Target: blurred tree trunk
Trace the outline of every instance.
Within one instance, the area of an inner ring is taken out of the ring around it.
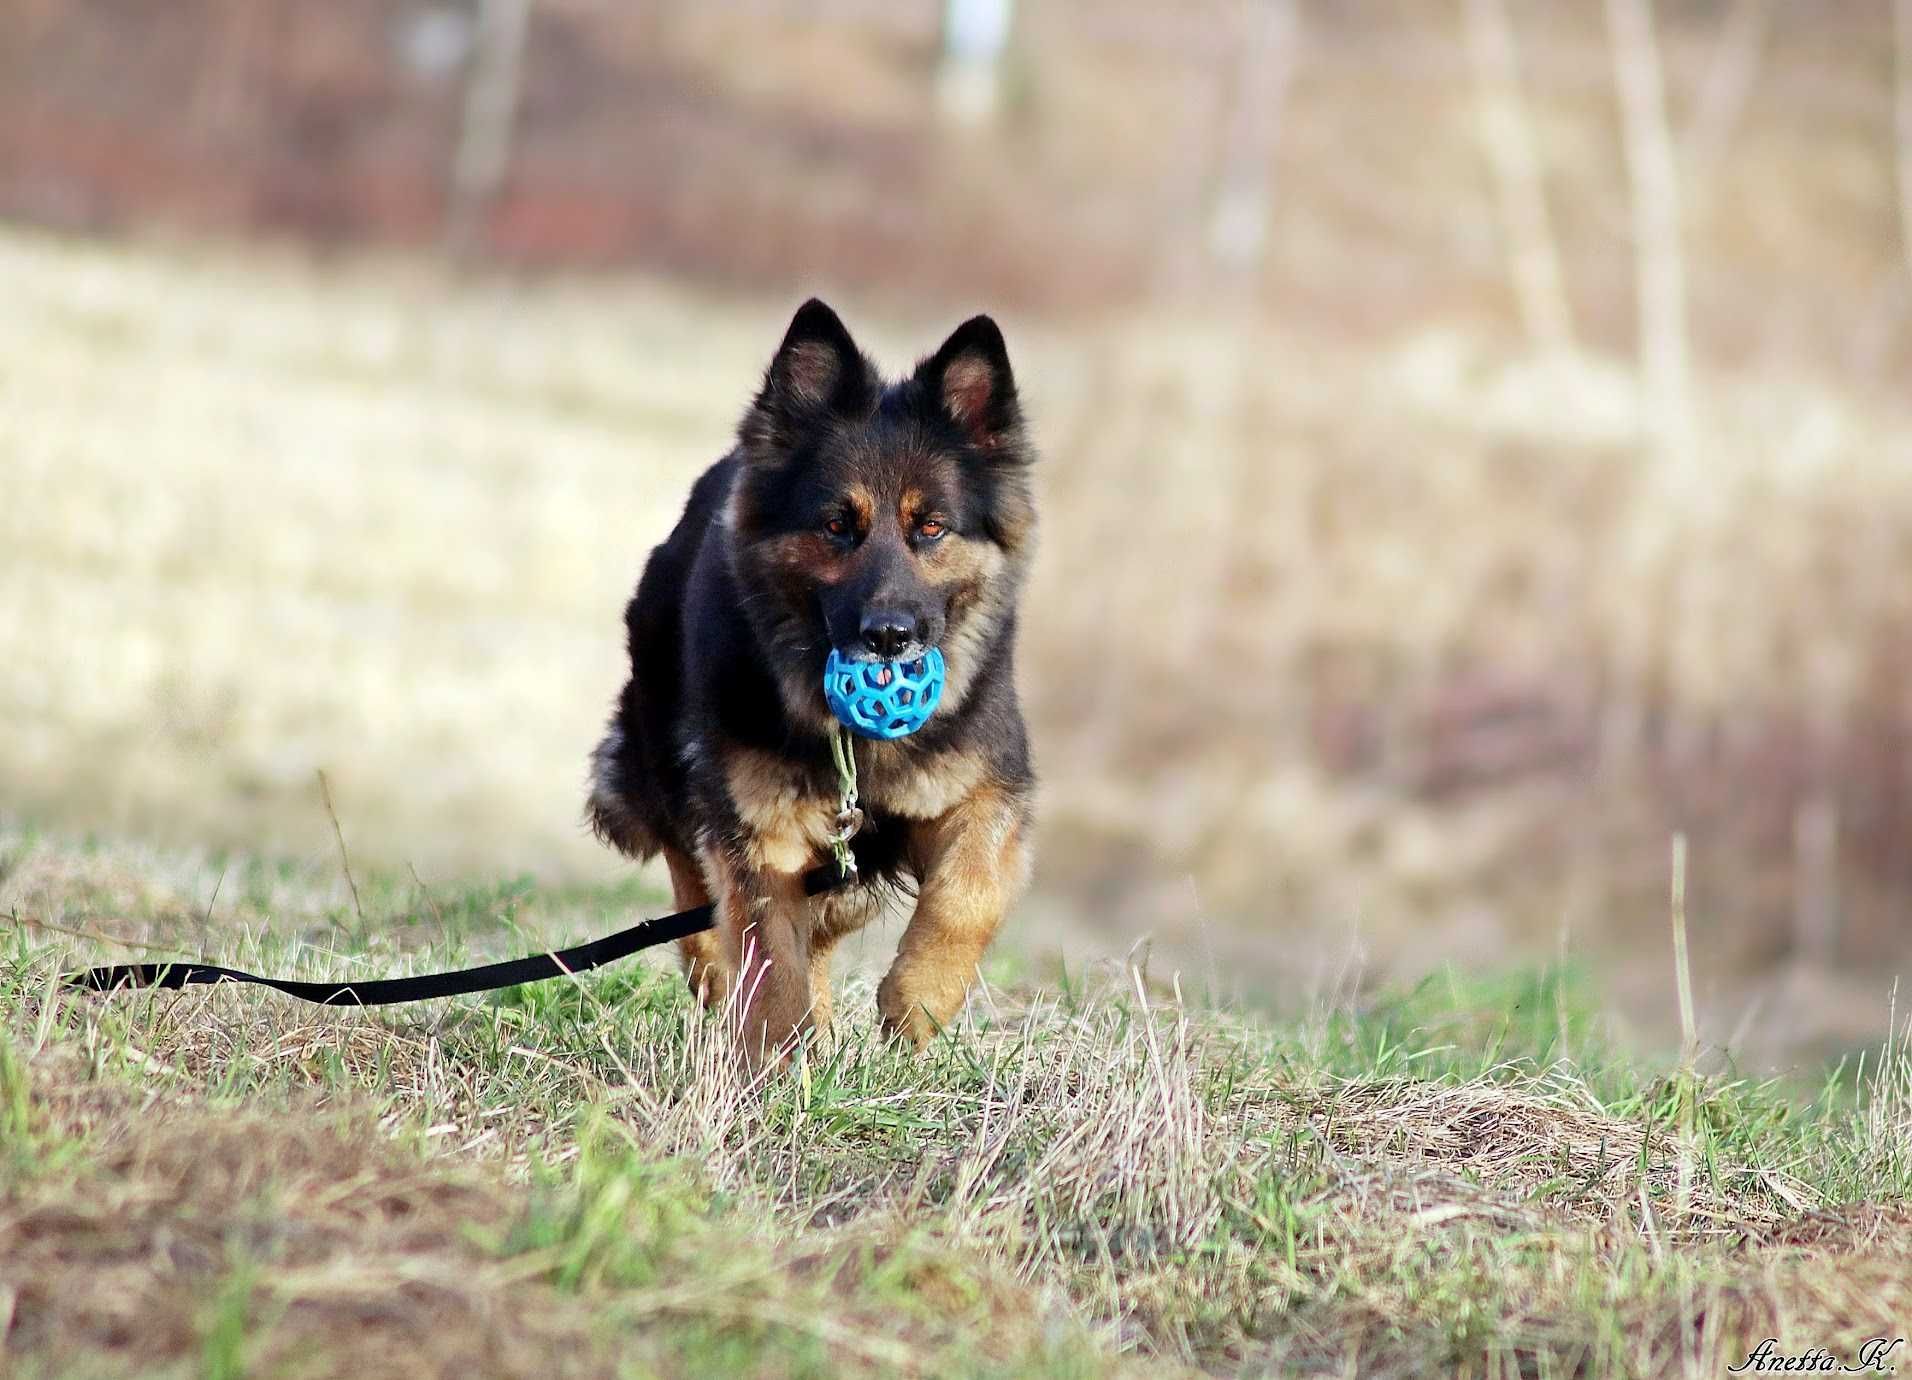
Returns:
[[[1685,481],[1695,480],[1679,178],[1664,106],[1664,89],[1651,0],[1606,0],[1630,189],[1635,254],[1638,350],[1646,426],[1663,461],[1675,467]]]
[[[1894,11],[1895,42],[1896,133],[1902,250],[1904,254],[1908,278],[1912,280],[1912,0],[1896,0]]]
[[[1689,172],[1701,176],[1720,161],[1746,108],[1757,77],[1769,23],[1769,0],[1737,0],[1724,20],[1718,42],[1681,143],[1681,151]]]
[[[448,250],[458,259],[467,259],[484,247],[484,221],[508,172],[531,0],[483,0],[453,167],[445,233]]]
[[[1234,288],[1256,282],[1264,259],[1273,194],[1273,155],[1278,138],[1281,114],[1292,69],[1297,21],[1294,0],[1244,0],[1241,11],[1241,41],[1233,73],[1232,106],[1224,133],[1219,170],[1208,212],[1207,240],[1210,259]]]
[[[1546,204],[1544,183],[1532,127],[1520,88],[1515,40],[1503,0],[1466,0],[1468,39],[1480,93],[1483,139],[1493,173],[1517,302],[1527,334],[1536,346],[1552,352],[1572,349],[1574,332],[1557,246]]]
[[[937,78],[937,99],[944,115],[964,124],[982,124],[994,119],[1001,105],[1003,64],[1013,23],[1013,0],[945,0],[942,21],[942,52]]]

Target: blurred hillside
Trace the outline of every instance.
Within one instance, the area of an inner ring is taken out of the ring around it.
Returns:
[[[1757,3],[1406,6],[1381,4],[1018,5],[992,117],[954,115],[938,7],[860,5],[531,3],[509,103],[474,98],[487,31],[511,5],[20,0],[0,11],[0,212],[34,226],[0,236],[0,460],[13,501],[0,510],[0,807],[64,823],[311,852],[331,847],[312,774],[329,770],[355,851],[420,866],[601,874],[613,865],[577,827],[582,762],[618,679],[618,607],[694,473],[717,454],[794,301],[823,290],[892,367],[979,307],[1005,320],[1045,450],[1045,548],[1026,623],[1026,681],[1046,783],[1043,870],[1019,930],[1030,948],[1105,953],[1152,932],[1159,961],[1274,994],[1324,978],[1359,933],[1373,963],[1406,971],[1567,947],[1600,963],[1642,1018],[1671,1010],[1664,941],[1667,835],[1691,834],[1696,957],[1708,1034],[1778,1048],[1866,1036],[1912,956],[1912,235],[1904,220],[1892,6]]]

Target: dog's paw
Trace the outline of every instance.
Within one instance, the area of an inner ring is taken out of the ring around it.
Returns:
[[[924,978],[906,971],[892,971],[879,986],[877,1001],[881,1029],[886,1039],[898,1042],[907,1041],[920,1049],[936,1038],[961,1010],[968,983]]]

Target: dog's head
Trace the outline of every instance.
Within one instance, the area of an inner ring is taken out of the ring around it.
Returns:
[[[903,380],[886,384],[831,308],[813,299],[798,310],[739,429],[743,469],[734,488],[728,519],[746,613],[788,677],[787,699],[819,700],[818,679],[830,648],[851,659],[911,659],[939,646],[949,667],[945,707],[960,699],[1006,623],[1033,535],[1034,511],[1028,475],[1030,460],[1013,376],[1001,332],[988,316],[972,317]]]

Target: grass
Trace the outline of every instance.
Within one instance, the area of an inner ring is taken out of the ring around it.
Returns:
[[[332,1013],[245,989],[73,998],[56,986],[58,971],[113,950],[107,931],[129,948],[311,975],[427,969],[599,933],[658,900],[627,887],[436,886],[374,869],[358,876],[364,922],[333,867],[82,843],[14,829],[0,835],[0,905],[13,915],[0,977],[0,1353],[20,1375],[433,1373],[1090,1375],[1187,1369],[1226,1374],[1715,1374],[1764,1338],[1847,1354],[1912,1317],[1912,1047],[1901,1040],[1805,1090],[1643,1062],[1614,1048],[1585,979],[1566,967],[1471,981],[1455,974],[1276,1024],[1197,1004],[1135,969],[1051,987],[986,985],[948,1036],[918,1056],[873,1041],[868,984],[852,982],[835,1042],[756,1083],[730,1058],[724,1022],[696,1013],[669,963],[646,958],[573,982],[410,1008]]]
[[[1004,150],[920,158],[961,217],[874,171],[891,236],[910,206],[964,242],[950,255],[911,233],[889,305],[830,293],[893,366],[978,306],[1003,313],[1044,453],[1044,551],[1026,603],[1023,679],[1045,776],[1043,873],[966,1021],[921,1058],[871,1043],[867,981],[850,979],[841,1042],[755,1086],[656,961],[503,995],[382,1012],[318,1012],[257,991],[72,999],[56,972],[107,956],[197,956],[315,977],[425,970],[596,935],[659,903],[576,826],[582,764],[622,670],[618,614],[639,563],[726,437],[788,309],[860,235],[759,233],[761,294],[643,281],[450,276],[430,264],[224,244],[102,243],[0,227],[0,801],[59,827],[240,849],[145,848],[1,826],[0,1323],[6,1374],[763,1373],[1715,1374],[1760,1336],[1843,1353],[1912,1317],[1912,1059],[1879,1019],[1906,958],[1912,422],[1900,378],[1912,341],[1889,171],[1889,93],[1870,21],[1777,13],[1746,108],[1685,149],[1695,423],[1705,486],[1667,475],[1641,446],[1623,174],[1598,6],[1517,33],[1581,351],[1555,358],[1514,330],[1455,18],[1309,12],[1279,147],[1270,266],[1258,294],[1160,288],[1137,306],[1030,321],[993,291],[927,315],[921,286],[976,293],[997,253],[1089,297],[1104,225],[1122,219],[1152,282],[1197,227],[1215,72],[1154,38],[1083,45],[1068,7],[1029,6],[1040,65]],[[754,227],[810,182],[866,220],[846,146],[776,112],[844,100],[881,124],[910,111],[914,56],[746,73],[733,28],[759,16],[678,17],[641,46],[690,63],[699,108],[740,101],[808,146],[759,139],[773,182],[710,159],[708,176],[748,189]],[[1690,834],[1694,1020],[1733,1057],[1661,1066],[1614,1039],[1612,1011],[1671,1030],[1664,841]],[[1301,988],[1351,924],[1399,981],[1277,1020],[1234,1000]],[[1681,128],[1718,69],[1717,15],[1663,15],[1672,113]],[[1054,963],[1047,950],[1119,952],[1143,929],[1202,991]],[[1803,1084],[1742,1077],[1744,1063],[1867,1040],[1872,1049]],[[330,780],[357,882],[342,877],[317,771]],[[1466,976],[1438,965],[1460,952],[1530,964]]]
[[[1389,335],[1162,310],[1082,324],[1004,314],[1044,455],[1042,552],[1026,601],[1019,665],[1045,784],[1035,911],[1062,949],[1122,948],[1146,930],[1164,961],[1230,972],[1251,992],[1297,997],[1296,966],[1266,940],[1270,915],[1306,951],[1343,947],[1351,920],[1390,971],[1409,980],[1458,952],[1554,953],[1563,925],[1634,1020],[1670,1016],[1660,952],[1668,832],[1690,833],[1698,1018],[1716,1039],[1767,989],[1748,1036],[1763,1059],[1874,1040],[1891,973],[1903,967],[1904,653],[1912,623],[1912,470],[1905,400],[1801,363],[1778,378],[1706,365],[1694,381],[1709,444],[1703,505],[1638,452],[1629,368],[1609,354],[1550,361],[1456,319]],[[621,610],[646,549],[667,530],[694,475],[719,453],[796,296],[746,299],[640,280],[453,278],[415,260],[309,259],[271,249],[86,242],[0,229],[0,434],[10,502],[0,505],[0,792],[11,808],[63,826],[318,857],[334,850],[316,779],[325,770],[355,859],[436,878],[480,875],[605,884],[617,864],[577,823],[584,763],[622,674]],[[951,323],[842,300],[862,339],[895,367]],[[1785,959],[1839,970],[1781,989]]]

